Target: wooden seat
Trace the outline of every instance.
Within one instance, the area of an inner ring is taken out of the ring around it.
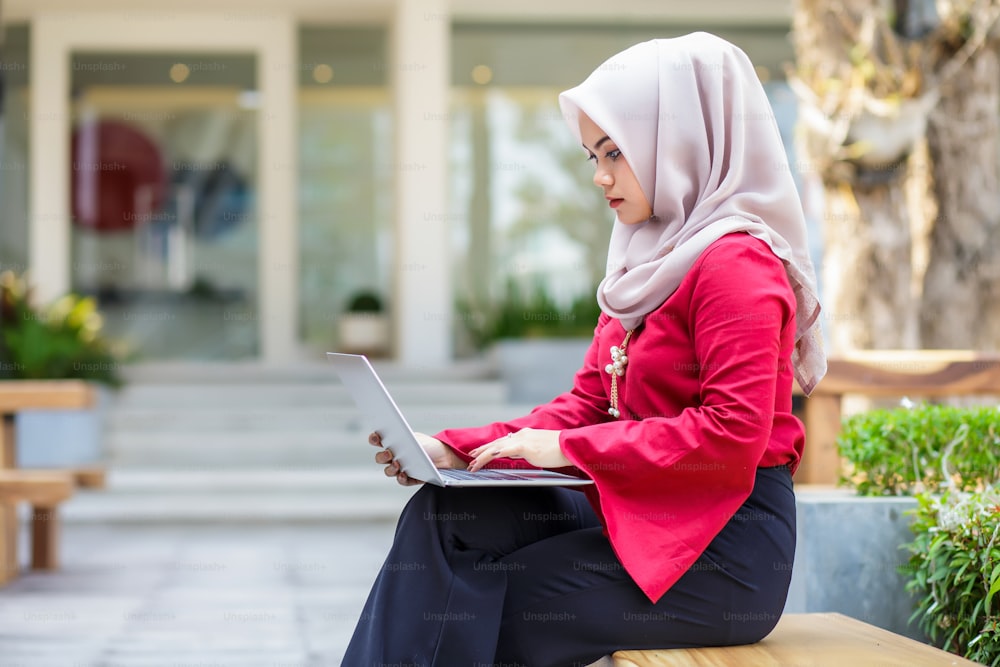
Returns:
[[[76,485],[73,475],[64,472],[32,471],[0,469],[0,584],[5,583],[16,576],[18,572],[17,534],[18,530],[17,503],[26,502],[32,506],[31,531],[31,565],[33,569],[52,570],[58,568],[58,542],[59,528],[58,505],[72,496]]]
[[[38,468],[32,469],[41,472],[60,473],[69,475],[74,482],[76,487],[82,489],[102,489],[106,488],[107,470],[101,466],[80,466],[82,467],[62,468]]]
[[[640,650],[620,651],[613,655],[614,667],[785,667],[792,665],[799,667],[845,667],[877,665],[881,667],[977,667],[974,662],[838,613],[784,614],[772,633],[759,643],[742,646],[687,649]]]

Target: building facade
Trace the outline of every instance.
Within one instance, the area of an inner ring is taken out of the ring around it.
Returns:
[[[497,3],[485,0],[189,1],[156,4],[112,1],[18,0],[3,5],[3,140],[0,158],[0,269],[27,270],[40,301],[73,291],[97,296],[109,334],[124,339],[141,360],[258,360],[272,364],[320,358],[324,350],[348,347],[385,354],[410,367],[441,365],[473,351],[483,312],[512,289],[542,292],[552,303],[565,304],[591,293],[602,272],[611,219],[591,183],[583,151],[574,145],[556,105],[557,92],[574,85],[611,54],[641,40],[705,29],[743,46],[757,65],[784,128],[791,128],[795,103],[780,82],[782,66],[791,59],[789,6],[784,2],[619,2]],[[347,342],[343,324],[353,303],[374,326],[381,320],[369,310],[381,305],[389,329],[362,326],[360,342]]]

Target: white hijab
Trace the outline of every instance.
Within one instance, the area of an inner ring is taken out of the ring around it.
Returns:
[[[610,241],[607,272],[596,295],[603,311],[620,321],[627,330],[635,327],[673,293],[700,254],[721,236],[742,230],[767,243],[776,256],[783,261],[797,302],[796,345],[792,359],[798,384],[808,394],[827,371],[821,338],[815,274],[808,252],[804,215],[773,113],[750,59],[738,48],[718,37],[701,32],[677,38],[653,40],[636,45],[608,59],[580,85],[559,95],[559,103],[572,131],[580,139],[579,113],[588,115],[620,149],[652,206],[653,218],[640,224],[624,225],[616,219]]]

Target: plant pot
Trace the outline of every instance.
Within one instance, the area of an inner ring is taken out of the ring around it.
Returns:
[[[496,342],[492,349],[493,362],[507,388],[507,401],[514,403],[541,404],[572,388],[575,373],[580,369],[591,342],[591,338],[527,338],[523,339],[503,339]]]
[[[919,641],[928,641],[916,624],[910,625],[908,619],[916,608],[915,599],[904,590],[908,578],[896,569],[909,563],[909,551],[901,547],[915,539],[909,528],[913,517],[906,512],[917,508],[917,500],[911,497],[862,497],[849,490],[814,490],[807,488],[797,488],[797,541],[791,585],[784,613],[838,612]]]
[[[338,319],[338,347],[341,351],[350,353],[365,354],[372,356],[382,356],[388,353],[390,345],[390,329],[388,316],[382,313],[374,312],[360,312],[358,313],[345,313]]]
[[[67,468],[97,465],[105,463],[104,438],[104,422],[110,400],[110,390],[102,385],[95,385],[95,406],[89,409],[70,409],[22,410],[16,416],[17,440],[16,444],[17,466],[24,468]]]

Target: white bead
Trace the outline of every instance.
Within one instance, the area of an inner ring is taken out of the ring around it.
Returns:
[[[624,374],[624,368],[620,367],[621,366],[616,366],[615,371],[615,373],[618,377],[622,377]]]
[[[614,372],[614,368],[612,364],[609,363],[605,368],[606,373],[611,374]]]
[[[625,355],[621,355],[620,359],[619,360],[622,365],[626,365],[628,362],[628,357]]]
[[[609,408],[608,413],[612,416],[616,418],[620,417],[620,413],[617,409],[613,408]]]

